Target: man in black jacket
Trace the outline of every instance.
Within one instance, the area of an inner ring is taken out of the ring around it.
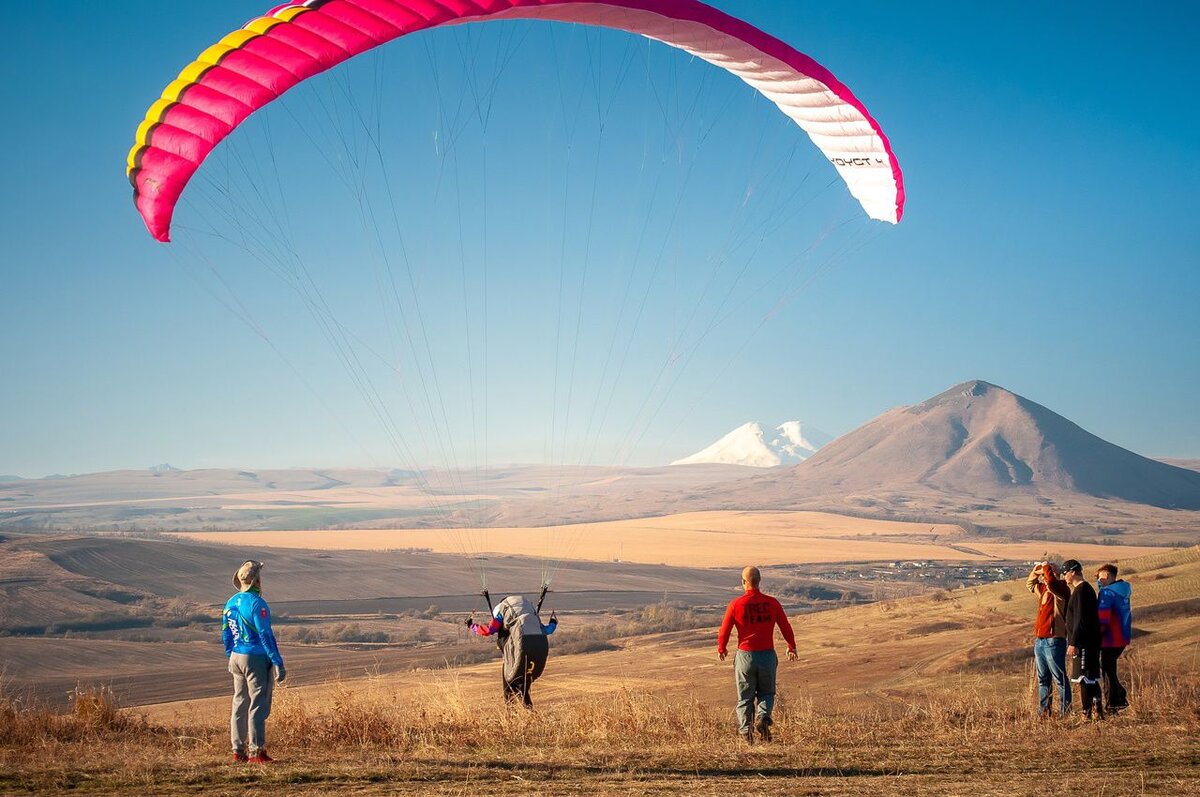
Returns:
[[[1095,590],[1082,576],[1082,567],[1079,561],[1071,559],[1062,564],[1063,575],[1071,592],[1066,609],[1067,660],[1079,655],[1081,662],[1080,695],[1086,718],[1091,719],[1095,710],[1098,719],[1103,719],[1103,712],[1100,687],[1100,659],[1101,631],[1098,612],[1098,600]]]

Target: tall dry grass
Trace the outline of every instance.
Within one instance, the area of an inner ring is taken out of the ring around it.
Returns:
[[[68,743],[92,743],[116,736],[138,738],[157,732],[144,718],[121,710],[111,690],[105,687],[76,688],[70,697],[70,708],[66,711],[55,711],[40,703],[8,695],[0,695],[0,745],[25,745],[51,742]]]
[[[268,728],[268,747],[286,763],[267,776],[284,785],[290,782],[441,782],[449,785],[479,772],[521,779],[555,778],[555,794],[620,776],[642,783],[680,777],[746,778],[914,777],[961,786],[963,775],[986,777],[990,788],[1003,786],[1003,777],[1041,777],[1044,772],[1101,770],[1120,794],[1126,777],[1173,778],[1172,784],[1195,782],[1200,771],[1200,671],[1159,666],[1152,656],[1131,656],[1124,669],[1134,706],[1118,717],[1086,724],[1080,717],[1046,720],[1035,717],[1031,674],[951,675],[925,691],[867,694],[854,703],[788,692],[779,696],[773,745],[748,747],[736,735],[730,695],[666,696],[647,692],[635,685],[526,711],[461,686],[452,671],[437,674],[419,699],[397,697],[385,684],[331,683],[317,708],[293,691],[280,690]],[[69,712],[54,712],[12,699],[0,699],[0,790],[59,791],[100,785],[115,790],[138,787],[156,793],[166,783],[189,788],[236,784],[242,776],[228,766],[228,729],[219,719],[189,727],[155,725],[117,706],[110,691],[78,691]],[[997,781],[987,773],[1008,773]]]
[[[463,688],[452,671],[443,671],[419,698],[398,698],[381,683],[331,683],[318,710],[291,691],[279,689],[268,728],[273,747],[320,750],[380,748],[432,751],[553,748],[632,747],[680,752],[711,747],[714,739],[729,737],[734,713],[720,696],[659,696],[632,685],[610,693],[588,694],[533,711],[503,705],[498,695],[481,695]],[[947,676],[934,688],[916,692],[874,694],[872,702],[848,704],[785,693],[779,696],[775,716],[777,737],[785,743],[840,738],[866,739],[906,737],[942,740],[1018,736],[1046,728],[1046,722],[1035,717],[1036,690],[1030,666],[1024,678],[1000,677],[1014,688],[998,688],[976,675]],[[60,712],[12,697],[0,697],[0,746],[48,742],[86,744],[118,737],[146,740],[183,734],[223,743],[226,727],[165,728],[149,723],[134,710],[120,710],[110,689],[76,689],[69,710]],[[1149,656],[1122,657],[1122,674],[1133,703],[1120,719],[1126,726],[1163,724],[1200,730],[1200,672],[1161,666]]]

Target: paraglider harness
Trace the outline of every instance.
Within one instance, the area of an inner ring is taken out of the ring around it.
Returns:
[[[496,633],[496,644],[499,649],[503,649],[506,640],[510,634],[510,631],[502,621],[500,630]],[[543,583],[535,609],[535,614],[537,614],[540,622],[540,610],[549,591],[549,586]],[[490,617],[494,617],[494,609],[488,589],[484,588],[480,593],[484,598],[488,608]]]

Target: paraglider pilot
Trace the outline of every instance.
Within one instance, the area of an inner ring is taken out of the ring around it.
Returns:
[[[519,698],[525,707],[532,708],[530,691],[532,683],[543,673],[547,660],[549,647],[547,638],[557,628],[557,619],[553,612],[548,624],[542,624],[536,606],[525,596],[513,595],[506,598],[494,607],[491,621],[487,625],[475,623],[473,617],[467,619],[466,624],[472,632],[480,636],[495,637],[503,655],[503,688],[506,702],[514,704]]]

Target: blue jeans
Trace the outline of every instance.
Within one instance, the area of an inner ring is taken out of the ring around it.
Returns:
[[[1059,716],[1065,716],[1071,709],[1072,696],[1069,682],[1066,673],[1065,657],[1067,644],[1065,638],[1037,638],[1034,645],[1034,653],[1039,689],[1039,713],[1049,715],[1052,710],[1053,683],[1057,682],[1059,695]]]

